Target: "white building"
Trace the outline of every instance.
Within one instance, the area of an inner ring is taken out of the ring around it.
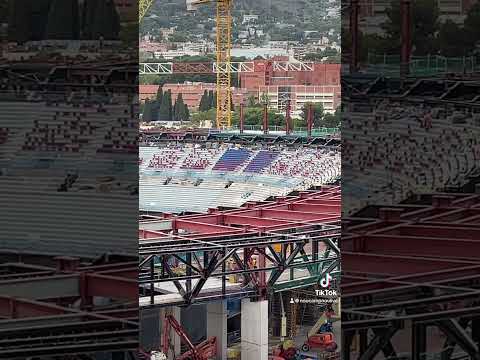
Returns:
[[[299,117],[306,103],[321,103],[326,113],[334,113],[340,103],[341,95],[341,89],[340,85],[318,85],[314,86],[300,85],[293,85],[285,86],[271,85],[269,86],[260,86],[258,92],[258,98],[260,99],[266,95],[268,98],[269,107],[274,110],[280,113],[285,113],[285,109],[287,101],[290,100],[291,112],[292,117]]]
[[[259,16],[257,15],[244,15],[243,18],[242,24],[253,22],[259,21],[258,20]]]
[[[172,60],[177,57],[188,56],[199,56],[202,54],[198,51],[189,51],[181,49],[182,50],[179,50],[157,51],[154,52],[154,57],[157,58],[163,58],[167,60]]]

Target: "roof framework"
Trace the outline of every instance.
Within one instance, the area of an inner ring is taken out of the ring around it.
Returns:
[[[141,306],[187,305],[192,303],[232,297],[253,297],[264,296],[269,292],[296,288],[316,284],[324,273],[340,273],[340,187],[325,187],[321,190],[301,192],[297,195],[278,198],[272,201],[245,204],[242,208],[224,211],[212,209],[209,214],[181,216],[166,215],[145,217],[140,223],[139,238]],[[241,277],[241,281],[229,281],[232,275]],[[183,269],[180,273],[174,269]]]
[[[133,352],[138,346],[138,306],[136,301],[138,292],[137,277],[138,271],[136,258],[117,257],[105,258],[97,262],[85,261],[69,257],[55,257],[32,253],[4,252],[0,253],[0,359],[22,359],[27,354],[33,358],[39,357],[56,356],[72,359],[89,359],[88,355],[99,351],[116,352]],[[108,305],[98,306],[95,301],[99,297],[109,299]]]
[[[349,359],[357,355],[363,359],[371,359],[382,352],[385,357],[398,358],[400,353],[409,352],[414,359],[425,358],[426,354],[440,353],[443,359],[465,357],[478,359],[480,355],[479,347],[480,335],[480,259],[480,194],[440,194],[420,196],[413,201],[389,207],[369,206],[355,216],[344,219],[344,236],[342,240],[342,327],[344,334],[343,359]],[[409,337],[410,348],[402,348],[401,334]],[[439,335],[432,335],[432,329],[442,333],[441,342]]]

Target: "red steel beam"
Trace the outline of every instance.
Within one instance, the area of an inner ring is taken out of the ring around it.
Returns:
[[[265,209],[264,209],[263,208],[260,212],[262,218],[270,218],[274,219],[276,218],[290,220],[313,221],[321,222],[326,221],[330,221],[330,220],[338,218],[339,215],[325,215],[312,212],[306,212],[290,210]]]
[[[63,307],[38,301],[14,298],[6,296],[0,296],[0,316],[4,318],[23,318],[56,315],[64,314],[73,312],[73,311]]]
[[[244,225],[264,227],[289,224],[289,222],[281,220],[273,219],[267,219],[260,217],[253,217],[241,215],[225,215],[225,224],[230,225]]]
[[[342,294],[350,294],[360,292],[391,288],[399,286],[399,284],[417,284],[428,283],[432,284],[446,280],[450,280],[460,278],[467,276],[480,275],[480,265],[471,265],[450,269],[445,269],[437,271],[428,272],[417,274],[417,273],[393,277],[385,279],[376,279],[370,280],[360,279],[357,277],[352,277],[347,275],[342,277]]]
[[[329,213],[336,213],[340,214],[340,210],[341,206],[339,205],[330,205],[322,204],[324,205],[319,205],[304,203],[296,203],[288,205],[290,210],[312,212],[328,214]]]
[[[240,230],[235,230],[231,228],[226,226],[203,223],[195,221],[188,220],[184,220],[180,218],[176,218],[173,222],[173,229],[177,230],[182,229],[203,234],[214,233],[221,233],[225,234],[230,233],[236,233],[243,232]]]
[[[472,240],[476,239],[480,239],[480,229],[476,228],[460,226],[456,226],[453,224],[448,224],[445,226],[436,226],[416,224],[404,224],[398,226],[393,230],[395,234],[403,235],[407,236],[428,237],[435,237],[449,239],[468,239]]]
[[[359,253],[348,251],[342,251],[342,270],[346,273],[365,273],[389,276],[395,276],[424,273],[439,270],[444,270],[464,267],[468,265],[476,265],[476,263],[466,261],[447,259],[435,259],[422,257],[418,257],[394,255]]]
[[[263,132],[264,134],[268,134],[268,104],[264,104],[263,115]]]
[[[134,300],[138,299],[138,279],[127,279],[113,276],[96,274],[86,274],[86,282],[84,291],[86,296],[100,296],[109,298]]]
[[[410,58],[412,41],[411,38],[411,20],[412,22],[411,13],[411,0],[401,0],[401,76],[407,76],[410,72]]]
[[[243,101],[240,105],[239,123],[240,134],[243,134],[244,132],[244,117],[245,119],[244,112],[244,105]]]
[[[351,240],[353,247],[353,251],[365,253],[391,254],[406,255],[418,257],[437,257],[445,257],[445,254],[449,254],[449,258],[457,258],[472,259],[477,258],[480,253],[480,238],[477,240],[455,240],[447,238],[439,238],[396,235],[367,235],[362,237],[358,237]],[[344,248],[352,249],[349,243],[343,244]]]

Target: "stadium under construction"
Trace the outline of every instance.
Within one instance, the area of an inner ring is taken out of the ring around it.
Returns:
[[[139,226],[141,341],[144,353],[160,352],[166,356],[183,356],[196,349],[207,358],[224,359],[288,359],[294,356],[312,359],[337,356],[339,348],[339,327],[338,276],[340,272],[340,218],[341,196],[339,184],[340,175],[339,140],[322,138],[318,145],[309,138],[282,136],[257,136],[254,144],[249,136],[166,130],[159,134],[143,133],[140,151],[140,219]],[[318,171],[330,174],[322,179]],[[329,284],[321,286],[322,279],[328,279]],[[176,326],[170,327],[171,321],[177,321]],[[335,338],[323,340],[329,334]]]
[[[343,106],[345,110],[342,131],[342,165],[347,178],[343,179],[344,200],[342,211],[342,359],[377,357],[423,359],[431,357],[446,359],[470,359],[479,357],[478,290],[478,242],[480,238],[477,209],[479,205],[478,186],[479,165],[478,138],[480,109],[478,101],[479,85],[477,72],[458,75],[438,73],[428,78],[407,77],[402,81],[382,75],[366,74],[345,75]]]
[[[134,103],[138,80],[137,51],[117,41],[57,41],[51,46],[42,41],[33,41],[26,44],[9,43],[2,38],[0,101],[0,192],[2,200],[0,240],[0,359],[135,359],[138,349],[138,261],[136,235],[137,219],[130,216],[137,213],[138,183],[138,106]],[[47,20],[35,13],[35,20]]]

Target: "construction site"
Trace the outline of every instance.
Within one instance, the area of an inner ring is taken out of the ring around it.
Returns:
[[[353,0],[345,4],[345,22],[352,46],[344,53],[350,65],[343,77],[344,87],[342,102],[346,109],[342,128],[344,181],[342,185],[344,195],[342,228],[342,359],[402,358],[409,359],[475,359],[479,357],[478,289],[479,263],[476,254],[479,237],[478,219],[479,161],[477,140],[479,129],[479,69],[469,65],[457,72],[443,67],[416,66],[412,56],[413,30],[413,1],[401,0],[400,5],[401,53],[388,55],[400,60],[385,67],[375,67],[359,60],[361,22],[360,9],[368,8],[369,3]]]
[[[339,345],[333,334],[339,335],[339,307],[336,282],[339,264],[339,189],[334,187],[255,203],[250,202],[238,209],[212,211],[204,215],[143,215],[140,222],[140,296],[142,347],[161,350],[166,355],[181,354],[187,358],[188,353],[198,352],[198,359],[236,359],[241,354],[241,359],[315,359],[336,353]],[[287,344],[284,351],[277,349],[280,343]],[[327,278],[323,287],[318,284],[323,277]]]
[[[191,108],[196,108],[205,87],[216,93],[216,119],[210,128],[144,128],[140,136],[140,211],[139,226],[141,355],[148,359],[292,360],[337,358],[340,352],[340,310],[339,293],[340,255],[340,144],[338,132],[322,133],[314,127],[312,108],[303,133],[293,131],[291,117],[303,107],[294,85],[316,80],[331,87],[316,101],[325,101],[333,113],[339,98],[339,78],[324,65],[286,59],[280,60],[232,62],[230,53],[232,46],[232,1],[187,1],[187,8],[192,11],[209,4],[216,23],[216,61],[211,63],[153,62],[140,64],[140,75],[211,74],[216,75],[216,84],[204,84],[196,94],[194,85],[167,85],[182,95]],[[241,114],[239,126],[233,127],[231,106],[244,107],[248,90],[234,90],[231,74],[235,74],[243,85],[251,83],[252,93],[259,100],[261,93],[272,93],[272,102],[263,106],[263,125],[257,129],[247,127]],[[268,112],[285,112],[286,122],[275,129],[268,121]],[[140,20],[147,14],[154,1],[143,1],[140,8]],[[257,86],[273,84],[278,93]],[[158,87],[148,91],[155,97]]]

